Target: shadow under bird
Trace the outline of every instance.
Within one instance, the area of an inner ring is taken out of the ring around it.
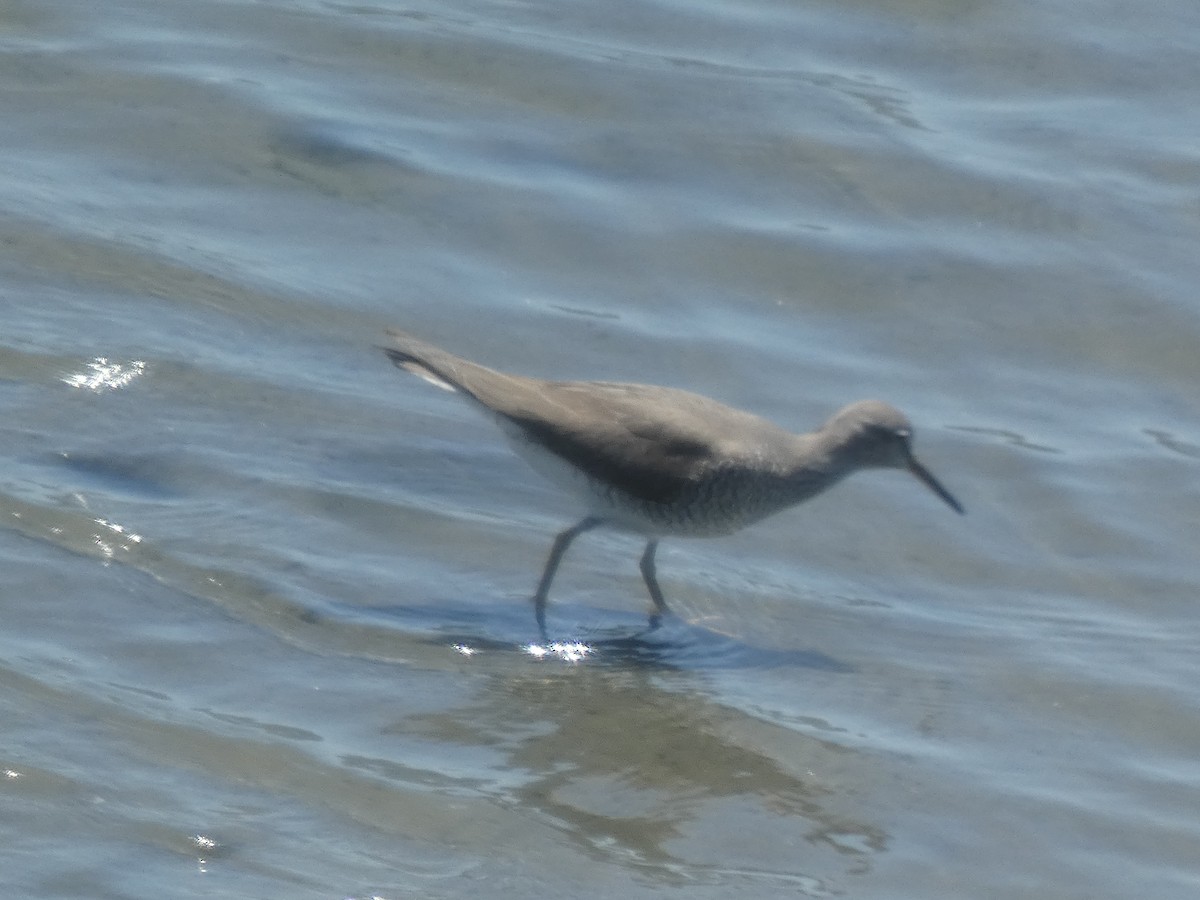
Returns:
[[[516,451],[540,473],[574,493],[587,511],[582,519],[556,536],[533,599],[538,629],[546,640],[545,612],[549,588],[563,556],[575,537],[600,525],[642,535],[647,541],[639,566],[654,606],[649,623],[655,628],[669,609],[656,578],[655,553],[661,536],[707,537],[726,535],[815,496],[859,468],[895,468],[908,470],[960,515],[965,509],[912,454],[912,426],[902,412],[878,400],[863,400],[842,408],[814,433],[793,434],[760,417],[688,391],[652,385],[586,381],[550,381],[499,372],[454,355],[399,330],[388,329],[389,346],[381,347],[394,364],[447,390],[458,391],[494,418]]]

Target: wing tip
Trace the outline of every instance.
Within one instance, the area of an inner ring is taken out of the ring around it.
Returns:
[[[393,347],[380,346],[379,348],[391,361],[396,367],[416,376],[441,389],[452,392],[456,392],[458,388],[432,370],[410,354]],[[393,330],[389,329],[388,334],[392,334]]]

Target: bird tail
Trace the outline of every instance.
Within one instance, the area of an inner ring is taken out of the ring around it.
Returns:
[[[418,376],[440,388],[450,391],[462,391],[473,394],[466,383],[470,378],[470,370],[482,368],[398,329],[386,329],[390,344],[379,347],[397,367]]]
[[[454,355],[398,329],[387,329],[389,344],[380,348],[397,367],[416,375],[442,389],[461,392],[493,413],[510,416],[528,400],[528,394],[537,392],[535,380],[496,371]]]

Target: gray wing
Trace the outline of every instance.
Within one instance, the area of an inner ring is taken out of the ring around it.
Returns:
[[[547,381],[502,373],[473,363],[398,331],[388,330],[393,345],[383,348],[396,365],[453,389],[460,390],[564,460],[632,496],[652,503],[670,503],[719,465],[729,465],[753,447],[791,436],[765,420],[688,391],[638,384]]]
[[[599,382],[532,382],[528,394],[498,412],[558,456],[636,498],[655,503],[669,503],[682,495],[718,467],[729,467],[750,454],[750,447],[760,447],[765,433],[787,434],[767,421],[690,392],[653,386]]]

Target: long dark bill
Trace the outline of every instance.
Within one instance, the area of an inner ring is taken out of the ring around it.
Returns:
[[[921,481],[948,505],[959,514],[965,514],[964,508],[934,476],[914,458],[910,458],[908,465],[909,471]]]

